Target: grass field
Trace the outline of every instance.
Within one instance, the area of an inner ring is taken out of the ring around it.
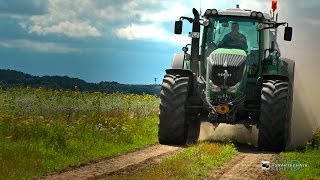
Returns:
[[[287,160],[285,161],[289,163],[293,160],[297,160],[297,161],[304,166],[300,168],[287,168],[285,171],[282,167],[281,171],[281,175],[289,178],[290,179],[298,180],[303,179],[320,179],[320,160],[319,162],[320,156],[320,131],[317,131],[313,138],[313,140],[309,143],[307,145],[305,149],[298,150],[294,151],[290,151],[281,153],[282,160]]]
[[[46,172],[64,168],[71,165],[73,166],[93,160],[118,154],[137,148],[143,147],[157,142],[157,129],[158,97],[147,95],[131,95],[118,93],[114,94],[90,93],[82,93],[75,91],[57,91],[41,89],[25,88],[16,88],[7,90],[0,89],[0,179],[31,179]]]

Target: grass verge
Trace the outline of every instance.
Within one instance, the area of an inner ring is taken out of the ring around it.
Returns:
[[[206,142],[201,144],[190,147],[175,155],[171,156],[164,160],[159,164],[149,167],[145,168],[140,171],[118,176],[112,178],[117,179],[180,179],[201,179],[201,177],[206,176],[208,170],[216,168],[229,161],[237,152],[236,148],[231,144],[226,144],[210,143]]]
[[[157,142],[157,125],[158,119],[156,115],[158,111],[158,98],[153,96],[145,95],[131,95],[118,93],[114,94],[92,93],[84,93],[68,91],[57,91],[41,89],[24,88],[4,90],[0,89],[0,131],[0,179],[31,179],[42,174],[65,168],[69,166],[75,166],[95,160],[123,153],[138,148],[144,147]]]
[[[319,162],[320,156],[320,131],[317,131],[314,136],[311,142],[307,144],[306,148],[301,150],[292,151],[284,152],[281,153],[282,160],[286,160],[287,163],[290,163],[292,160],[296,160],[295,164],[298,164],[299,161],[303,166],[300,168],[296,167],[292,169],[288,167],[285,171],[282,167],[280,173],[282,177],[286,177],[287,178],[296,180],[305,179],[320,179],[320,160]]]
[[[78,125],[72,127],[61,122],[51,127],[32,125],[33,127],[20,126],[15,127],[15,131],[19,136],[15,134],[5,137],[0,137],[1,144],[0,147],[0,179],[31,179],[46,172],[62,169],[68,166],[76,166],[90,161],[123,153],[130,150],[143,147],[157,142],[157,117],[147,119],[134,120],[136,125],[130,131],[124,132],[115,132],[97,131],[95,127],[88,125]]]

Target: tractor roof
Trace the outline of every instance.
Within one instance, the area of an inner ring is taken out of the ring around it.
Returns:
[[[221,10],[217,10],[219,15],[233,16],[237,16],[250,17],[252,12],[254,11],[250,10],[237,8],[233,8],[231,9]],[[267,13],[263,13],[264,19],[270,19],[270,15]]]

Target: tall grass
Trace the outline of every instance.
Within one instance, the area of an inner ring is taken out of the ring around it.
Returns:
[[[72,165],[78,165],[89,161],[122,153],[129,150],[157,142],[157,126],[158,98],[150,95],[134,95],[117,93],[113,94],[93,93],[82,93],[75,91],[58,91],[48,90],[40,88],[36,89],[30,88],[16,88],[6,90],[0,89],[0,179],[30,179],[41,174],[66,167]]]
[[[283,171],[285,170],[283,170],[280,172],[283,177],[287,177],[289,179],[294,179],[298,180],[303,179],[320,179],[320,160],[319,162],[320,156],[320,130],[318,130],[314,135],[314,136],[311,142],[307,144],[307,146],[303,149],[292,151],[285,152],[281,153],[281,157],[282,159],[287,161],[296,160],[300,162],[300,163],[308,166],[301,167],[299,170],[292,171],[290,170]]]

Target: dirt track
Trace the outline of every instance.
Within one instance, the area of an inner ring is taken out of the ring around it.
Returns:
[[[53,174],[41,177],[38,179],[108,179],[108,177],[115,177],[119,174],[129,173],[143,167],[148,166],[153,163],[159,163],[164,158],[171,154],[177,153],[183,149],[183,147],[178,147],[159,145],[154,145],[149,147],[109,159],[104,160],[67,171]],[[239,149],[240,153],[233,158],[230,162],[218,169],[209,171],[209,176],[202,178],[205,179],[277,179],[277,174],[274,169],[266,170],[261,170],[261,161],[269,161],[272,163],[277,157],[278,153],[263,152],[255,151],[247,147]]]
[[[103,160],[76,168],[62,172],[56,173],[41,177],[38,179],[111,179],[117,179],[118,175],[125,174],[130,174],[130,173],[159,162],[166,157],[180,151],[184,148],[182,147],[167,146],[156,144],[143,149],[121,155],[116,157]],[[202,178],[205,179],[277,179],[277,173],[273,170],[262,170],[261,165],[261,161],[270,161],[270,163],[274,162],[278,155],[277,153],[265,152],[257,151],[254,146],[242,145],[238,147],[239,154],[226,164],[218,169],[209,171],[209,176]],[[221,126],[214,130],[211,124],[202,123],[200,134],[200,141],[208,139],[213,139],[222,140],[229,137],[237,137],[237,142],[253,142],[251,144],[256,144],[257,138],[257,130],[248,131],[240,126],[234,126],[230,127],[226,126]],[[227,132],[234,132],[229,135]]]
[[[143,149],[129,153],[109,159],[103,160],[99,162],[87,165],[67,171],[59,173],[49,175],[38,178],[39,179],[57,180],[58,179],[64,180],[69,179],[96,179],[105,177],[109,174],[131,166],[137,165],[151,159],[159,157],[172,152],[179,151],[183,147],[178,147],[159,145],[154,145]]]

